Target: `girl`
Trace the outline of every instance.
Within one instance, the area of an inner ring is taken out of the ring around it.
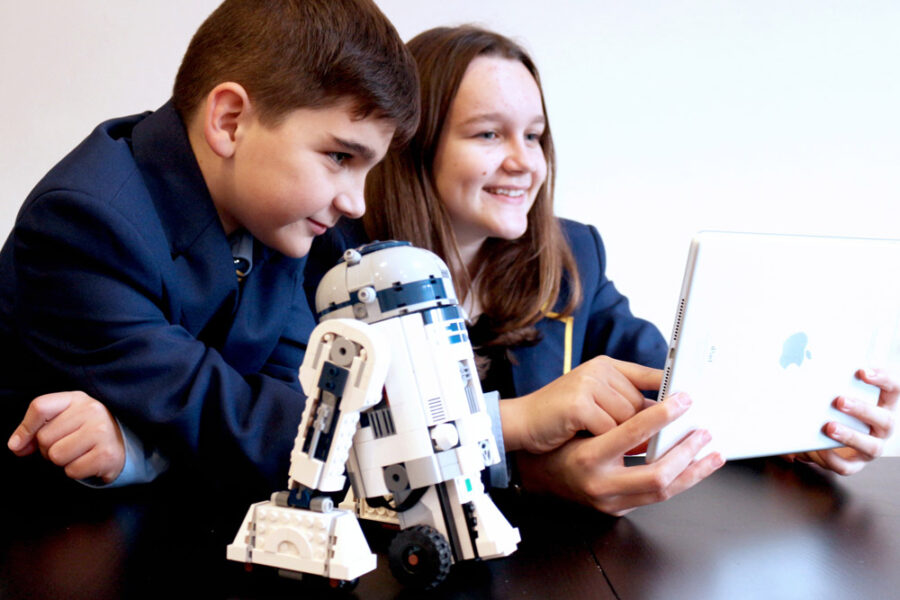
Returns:
[[[481,362],[483,389],[500,391],[504,438],[508,450],[520,450],[514,457],[524,488],[552,492],[615,515],[672,496],[702,480],[723,463],[716,453],[694,462],[695,455],[708,440],[707,432],[694,432],[656,464],[625,468],[623,456],[677,416],[689,399],[680,395],[646,409],[637,388],[659,389],[659,372],[638,371],[638,364],[661,368],[668,345],[654,325],[631,315],[627,300],[604,275],[606,256],[596,228],[553,217],[554,148],[538,72],[528,53],[509,39],[477,27],[430,29],[407,42],[419,69],[422,116],[419,129],[406,149],[392,150],[366,179],[367,212],[361,223],[345,223],[340,234],[316,241],[320,252],[334,256],[343,249],[373,239],[401,239],[429,249],[446,259],[471,322],[470,336]],[[891,427],[891,412],[897,400],[897,386],[877,371],[861,378],[883,388],[881,407],[866,408],[839,401],[837,407],[871,425],[873,434],[864,437],[834,423],[827,425],[826,433],[850,447],[802,456],[840,473],[852,473],[879,454]],[[608,417],[601,426],[586,427],[594,437],[579,436],[577,427],[561,428],[554,439],[537,439],[516,427],[522,417],[561,403],[569,404],[573,415],[582,414],[586,404],[601,407]]]

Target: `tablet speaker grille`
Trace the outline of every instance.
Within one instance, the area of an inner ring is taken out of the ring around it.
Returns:
[[[659,398],[663,399],[668,395],[668,391],[672,370],[674,363],[674,352],[677,345],[684,315],[685,305],[685,298],[682,298],[679,303],[678,311],[677,312],[668,354]]]

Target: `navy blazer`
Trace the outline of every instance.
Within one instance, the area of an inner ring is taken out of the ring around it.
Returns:
[[[596,227],[560,218],[563,230],[575,258],[583,290],[583,299],[573,314],[568,318],[546,317],[535,325],[541,334],[541,340],[537,345],[515,349],[513,353],[517,362],[513,367],[513,381],[517,395],[524,395],[540,388],[576,366],[596,356],[605,355],[618,359],[659,368],[664,366],[668,344],[654,324],[632,315],[627,297],[620,293],[605,273],[607,262],[604,246]],[[562,298],[558,303],[557,310],[565,304]]]
[[[560,218],[561,226],[576,260],[583,291],[583,299],[573,314],[566,318],[548,316],[536,323],[542,339],[535,345],[511,350],[516,360],[511,371],[516,395],[524,395],[542,387],[576,366],[594,357],[602,355],[659,368],[664,365],[668,344],[654,324],[632,315],[627,297],[620,293],[606,276],[606,255],[600,235],[595,227]],[[334,264],[344,250],[368,242],[361,224],[344,220],[338,226],[314,241],[305,275],[310,305],[314,309],[314,287],[327,269]],[[555,310],[564,305],[567,286],[563,281],[563,292]]]
[[[296,377],[314,320],[301,287],[304,260],[288,258],[255,242],[253,270],[240,285],[236,277],[231,249],[176,111],[169,102],[157,111],[104,122],[40,182],[26,200],[0,256],[0,344],[14,354],[0,365],[0,403],[8,436],[35,394],[78,388],[101,400],[143,439],[156,443],[167,456],[194,458],[213,477],[252,478],[241,482],[271,489],[283,483],[305,400]]]

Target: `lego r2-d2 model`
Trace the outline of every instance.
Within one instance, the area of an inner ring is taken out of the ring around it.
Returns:
[[[454,562],[507,556],[516,550],[520,537],[485,492],[480,473],[501,460],[475,367],[466,328],[446,265],[436,255],[403,242],[378,242],[346,252],[341,262],[326,274],[317,290],[316,307],[321,322],[314,330],[298,377],[308,398],[293,450],[287,491],[275,493],[271,500],[252,505],[226,556],[232,560],[275,567],[285,574],[313,574],[343,585],[374,569],[376,562],[357,519],[357,513],[380,506],[400,528],[387,551],[392,572],[404,584],[427,589],[442,582]],[[334,500],[346,492],[348,478],[357,510],[334,509]]]

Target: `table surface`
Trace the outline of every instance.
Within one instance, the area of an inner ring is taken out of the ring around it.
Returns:
[[[501,560],[457,564],[443,587],[428,594],[429,598],[491,598],[706,599],[827,599],[900,597],[900,458],[884,458],[848,479],[775,459],[731,463],[696,487],[664,503],[640,509],[620,519],[552,499],[529,497],[507,499],[502,504],[511,521],[520,527],[523,539],[515,555]],[[87,490],[60,481],[40,486],[16,476],[1,494],[6,522],[0,536],[0,598],[129,598],[150,597],[305,598],[323,596],[373,599],[422,597],[423,593],[404,589],[392,578],[381,551],[377,570],[362,577],[351,594],[319,590],[306,583],[280,579],[264,568],[248,573],[223,555],[243,516],[243,509],[225,508],[227,504],[171,479],[153,485],[121,490]],[[372,535],[373,549],[383,548],[383,541]]]

